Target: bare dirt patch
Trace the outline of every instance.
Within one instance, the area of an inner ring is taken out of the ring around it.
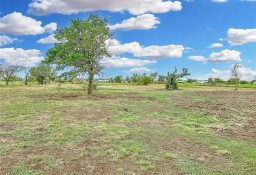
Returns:
[[[158,138],[150,139],[152,145],[157,151],[157,149],[166,151],[167,155],[167,158],[175,160],[174,161],[179,158],[179,155],[188,155],[197,162],[199,162],[205,164],[213,170],[216,171],[221,170],[226,171],[226,170],[231,167],[228,166],[229,162],[226,158],[216,154],[206,146],[204,146],[191,140],[190,139],[183,136],[174,135],[167,138]]]
[[[222,120],[231,123],[232,127],[228,129],[223,129],[217,128],[217,131],[221,134],[253,141],[256,142],[256,129],[255,125],[256,117],[256,91],[209,91],[211,92],[205,91],[196,91],[192,93],[202,99],[198,102],[189,100],[185,101],[178,106],[186,109],[193,109],[203,115],[208,116],[215,116]]]
[[[61,112],[61,116],[68,117],[72,118],[76,120],[106,120],[108,116],[112,115],[110,114],[112,113],[103,107],[99,105],[84,105],[79,107],[71,109],[61,108],[57,110]]]
[[[13,126],[12,126],[9,124],[3,124],[5,123],[2,124],[1,122],[0,127],[0,131],[4,131],[7,132],[13,130]]]
[[[43,147],[40,145],[36,145],[33,147],[27,147],[21,150],[13,152],[12,153],[11,157],[7,156],[0,157],[0,163],[1,165],[0,170],[1,174],[8,174],[13,166],[20,162],[25,162],[26,167],[34,171],[42,171],[46,174],[51,175],[60,175],[64,173],[69,174],[80,175],[84,174],[93,175],[98,175],[127,174],[127,172],[144,175],[150,175],[155,173],[148,172],[142,169],[136,162],[136,158],[130,157],[126,157],[117,161],[110,158],[106,156],[94,157],[91,149],[90,148],[92,142],[89,137],[89,140],[81,142],[75,145],[70,146],[54,147]],[[92,139],[95,136],[91,136]]]

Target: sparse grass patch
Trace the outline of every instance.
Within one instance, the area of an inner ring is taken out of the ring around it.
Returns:
[[[140,160],[136,163],[138,164],[144,168],[148,171],[154,171],[155,169],[155,167],[150,161],[141,159],[142,160]]]
[[[27,162],[32,164],[36,162],[40,164],[42,166],[48,167],[51,168],[58,167],[61,163],[61,161],[60,161],[54,157],[50,155],[44,154],[40,155],[41,154],[37,155],[32,155],[28,156]]]
[[[8,174],[9,175],[44,175],[44,172],[40,171],[35,171],[29,168],[28,169],[24,162],[21,162],[13,166]]]
[[[174,130],[178,133],[191,138],[197,142],[208,146],[208,147],[213,149],[219,156],[223,156],[227,158],[231,162],[233,168],[231,172],[235,173],[239,172],[238,174],[244,173],[253,175],[256,170],[256,149],[255,145],[247,141],[233,140],[228,139],[230,138],[225,138],[221,137],[207,129],[204,130],[205,132],[200,131],[192,129],[189,127],[178,125]]]
[[[29,175],[38,174],[70,174],[74,173],[101,174],[180,174],[207,174],[211,175],[230,174],[247,174],[252,175],[256,174],[256,152],[254,130],[255,116],[254,105],[256,94],[253,90],[240,90],[234,93],[231,88],[219,88],[217,93],[215,87],[186,88],[181,86],[180,90],[174,91],[164,91],[164,85],[139,86],[131,85],[100,84],[92,97],[84,96],[83,85],[65,84],[60,87],[54,85],[24,87],[20,86],[0,88],[0,172],[4,174],[20,174]],[[18,158],[20,162],[12,162]]]
[[[138,116],[130,114],[128,114],[122,113],[124,114],[120,114],[117,116],[117,120],[124,122],[133,122],[138,120],[140,118]]]
[[[138,142],[130,140],[125,140],[120,142],[112,143],[112,150],[109,151],[112,152],[111,155],[114,159],[115,160],[119,160],[117,159],[123,158],[127,156],[129,156],[140,157],[143,153],[144,155],[147,149],[146,145],[140,142]]]
[[[220,172],[214,172],[209,169],[208,168],[207,166],[192,159],[187,156],[179,156],[175,161],[175,163],[183,174],[196,175],[218,175],[222,174],[222,175],[226,174],[225,172],[221,172],[221,169]]]

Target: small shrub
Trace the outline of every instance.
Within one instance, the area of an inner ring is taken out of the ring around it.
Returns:
[[[183,68],[181,73],[177,73],[177,69],[175,67],[175,70],[171,73],[168,72],[166,79],[167,81],[165,87],[167,90],[171,90],[178,89],[177,82],[177,80],[185,76],[187,76],[191,74],[189,73],[187,68]]]
[[[240,84],[249,84],[249,82],[244,80],[242,80],[241,79]]]
[[[116,76],[114,79],[114,82],[117,83],[122,83],[123,81],[123,80],[122,76],[118,75],[120,76]]]
[[[138,84],[143,85],[147,85],[152,82],[150,81],[152,80],[151,77],[147,76],[142,76],[138,78]]]

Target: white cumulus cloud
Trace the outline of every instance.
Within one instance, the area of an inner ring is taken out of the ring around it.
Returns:
[[[224,80],[228,80],[231,76],[231,70],[219,70],[215,68],[212,68],[211,73],[209,75],[210,77],[215,78],[220,78]]]
[[[48,24],[44,27],[47,32],[52,33],[57,30],[57,23],[51,23],[49,24]]]
[[[238,75],[241,80],[244,80],[251,81],[256,79],[256,69],[247,68],[242,65],[241,66],[238,70]],[[213,68],[210,74],[211,77],[216,78],[220,78],[226,80],[228,80],[231,76],[231,69],[233,68],[230,68],[230,70],[219,70],[215,68]]]
[[[13,13],[7,15],[1,18],[0,19],[0,33],[12,34],[17,35],[34,35],[41,34],[45,32],[45,30],[42,26],[41,27],[42,23],[41,21],[36,21],[36,20],[29,17],[23,16],[22,13],[17,12],[13,12]]]
[[[210,45],[209,48],[218,48],[223,47],[223,44],[219,43],[214,43]]]
[[[54,35],[49,35],[48,37],[42,38],[37,41],[37,43],[44,44],[51,44],[59,42],[57,41],[59,40],[55,39]]]
[[[122,44],[117,40],[116,39],[112,39],[108,41],[109,45],[109,50],[111,53],[112,54],[116,55],[126,53],[133,53],[138,52],[141,48],[140,44],[138,42],[134,42]]]
[[[30,17],[24,16],[22,13],[18,12],[14,12],[12,13],[7,15],[0,18],[0,33],[18,35],[36,35],[45,33],[46,31],[51,33],[55,31],[57,28],[57,24],[55,23],[50,23],[43,27],[41,21],[38,21]]]
[[[180,45],[176,45],[172,44],[173,45],[160,46],[154,45],[146,47],[142,47],[142,49],[138,50],[140,51],[133,54],[137,57],[141,57],[158,58],[178,58],[182,57],[182,55],[184,50],[184,46]]]
[[[245,44],[251,42],[256,42],[256,29],[239,29],[229,28],[227,34],[228,34],[227,39],[229,43],[229,44],[234,45],[240,45]]]
[[[241,61],[241,60],[240,56],[241,52],[234,50],[230,50],[226,49],[219,52],[214,52],[209,55],[208,60],[208,61],[213,62],[219,62],[234,61]]]
[[[207,59],[203,56],[189,56],[188,59],[196,61],[205,62],[207,62]]]
[[[130,59],[125,57],[113,56],[109,58],[103,58],[101,63],[107,68],[115,68],[132,67],[139,67],[144,66],[149,64],[153,64],[157,62],[154,60],[148,60],[134,59]]]
[[[195,55],[197,56],[189,56],[188,59],[197,61],[206,62],[220,62],[237,61],[241,61],[240,54],[241,56],[241,52],[234,50],[230,50],[227,49],[223,50],[219,52],[213,52],[207,57],[209,58],[204,58],[206,57]]]
[[[140,67],[136,68],[132,68],[127,72],[132,73],[144,73],[153,72],[153,70],[146,67]]]
[[[178,11],[182,9],[181,1],[175,1],[167,0],[169,1],[157,0],[129,0],[125,1],[115,0],[71,0],[73,1],[67,0],[33,0],[33,2],[29,4],[29,12],[38,15],[44,15],[52,13],[71,14],[75,13],[92,11],[101,10],[105,10],[113,12],[120,12],[127,11],[132,14],[137,15],[143,14],[148,12],[153,13],[165,13],[171,11]]]
[[[144,14],[136,17],[132,17],[123,21],[120,23],[108,26],[110,27],[110,29],[114,30],[119,29],[124,30],[128,30],[145,29],[150,29],[158,27],[155,25],[160,24],[160,21],[152,14]]]
[[[145,47],[140,45],[138,42],[134,42],[122,44],[118,41],[114,39],[113,39],[109,41],[110,48],[109,46],[109,48],[110,52],[115,55],[126,53],[131,53],[136,57],[144,57],[157,59],[162,58],[178,58],[182,57],[183,52],[185,49],[183,45],[174,45],[174,44],[162,46],[154,45]]]
[[[3,59],[7,64],[14,65],[21,65],[27,67],[31,67],[40,62],[43,58],[41,55],[40,51],[35,49],[27,50],[25,50],[21,48],[13,49],[15,48],[0,48],[0,59]]]
[[[6,45],[11,44],[16,41],[18,41],[18,39],[16,38],[12,38],[8,36],[4,35],[0,35],[0,47]]]

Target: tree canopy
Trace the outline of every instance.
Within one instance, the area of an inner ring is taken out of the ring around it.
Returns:
[[[110,55],[107,42],[112,36],[107,25],[106,19],[102,19],[96,15],[92,14],[87,19],[83,20],[80,19],[72,20],[70,27],[66,27],[55,32],[55,37],[58,41],[53,48],[49,49],[46,55],[47,57],[44,62],[54,64],[56,65],[56,70],[61,70],[70,74],[79,75],[83,75],[87,74],[89,78],[88,79],[88,95],[92,94],[94,75],[99,74],[103,68],[101,64],[101,59],[104,57],[109,57]]]
[[[168,72],[166,79],[167,80],[166,85],[166,89],[171,90],[176,89],[178,88],[177,83],[176,81],[180,78],[182,78],[182,77],[190,75],[190,73],[189,73],[187,68],[183,68],[182,70],[183,71],[179,73],[178,74],[177,69],[176,67],[175,70],[171,73]]]
[[[49,65],[43,64],[41,64],[37,67],[35,67],[31,68],[30,72],[31,76],[35,77],[38,83],[42,85],[42,84],[46,84],[46,82],[49,82],[51,78],[52,79],[55,75],[55,74],[52,70],[52,69]]]
[[[8,65],[0,64],[0,77],[3,78],[6,84],[7,85],[8,85],[10,81],[11,81],[13,76],[14,76],[19,72],[23,70],[23,67],[22,66],[12,65]]]

